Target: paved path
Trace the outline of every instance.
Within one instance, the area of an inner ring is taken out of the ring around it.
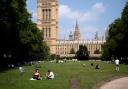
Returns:
[[[77,77],[77,75],[73,75],[71,76],[70,85],[70,89],[80,89],[80,86],[79,81]]]
[[[125,78],[121,78],[113,80],[101,86],[99,89],[128,89],[128,77],[123,77]]]

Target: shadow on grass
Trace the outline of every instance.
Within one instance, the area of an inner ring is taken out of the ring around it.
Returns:
[[[6,73],[6,71],[10,70],[10,68],[6,68],[0,67],[0,73]]]

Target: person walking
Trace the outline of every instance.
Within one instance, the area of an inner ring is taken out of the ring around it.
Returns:
[[[116,71],[119,71],[119,59],[116,59],[115,61],[116,67]]]

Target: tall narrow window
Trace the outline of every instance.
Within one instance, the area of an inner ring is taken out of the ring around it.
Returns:
[[[48,10],[46,8],[46,22],[48,19]]]
[[[47,22],[49,19],[49,9],[47,9]]]
[[[46,32],[45,28],[43,28],[43,33],[45,39],[46,37]]]
[[[51,9],[49,9],[49,20],[51,20]]]
[[[43,20],[46,20],[46,9],[43,9]]]
[[[46,38],[48,38],[48,28],[46,26]]]
[[[51,38],[51,28],[49,28],[49,38]]]
[[[43,17],[42,15],[43,19],[44,21],[44,14],[45,16],[44,12],[44,8],[42,11],[42,12]]]

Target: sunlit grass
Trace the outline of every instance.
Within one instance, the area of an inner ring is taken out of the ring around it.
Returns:
[[[81,89],[90,89],[96,85],[98,83],[104,80],[114,76],[121,75],[127,75],[128,73],[128,65],[120,65],[120,71],[118,72],[115,71],[115,65],[111,63],[109,63],[98,61],[84,61],[80,62],[75,62],[57,63],[51,63],[45,62],[47,63],[41,63],[41,68],[39,68],[39,69],[41,73],[43,78],[42,80],[34,81],[29,80],[32,76],[33,72],[35,68],[35,66],[25,66],[25,73],[23,74],[20,73],[18,69],[18,68],[7,70],[9,71],[1,71],[0,74],[0,89],[70,89],[70,81],[71,77],[73,74],[77,75],[77,78],[79,78],[80,85]],[[53,80],[49,80],[45,79],[45,75],[48,69],[52,70],[55,74],[55,78]],[[95,67],[96,64],[99,64],[100,68],[99,70],[96,70]],[[93,62],[94,64],[94,66],[89,65]],[[83,64],[85,65],[83,68]]]

